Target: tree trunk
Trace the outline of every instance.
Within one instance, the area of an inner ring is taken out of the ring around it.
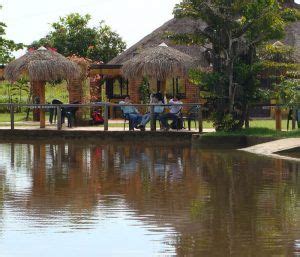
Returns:
[[[45,84],[47,83],[43,82],[39,82],[40,86],[40,104],[44,104],[46,103],[45,96]],[[40,109],[40,128],[45,128],[45,123],[46,125],[45,118],[45,109]]]
[[[40,102],[40,82],[36,81],[32,81],[31,84],[32,100],[33,104],[39,104]],[[33,121],[40,121],[40,110],[38,109],[33,109]]]
[[[228,101],[229,113],[231,113],[235,110],[234,109],[235,93],[233,77],[234,67],[233,62],[230,62],[228,66],[228,88],[229,86],[228,93]]]

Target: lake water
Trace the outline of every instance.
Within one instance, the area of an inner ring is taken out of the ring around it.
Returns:
[[[296,163],[259,157],[236,151],[207,151],[178,146],[162,146],[133,144],[95,143],[75,141],[63,143],[0,143],[0,257],[28,256],[32,257],[79,256],[218,256],[222,257],[231,256],[300,256],[300,165]]]

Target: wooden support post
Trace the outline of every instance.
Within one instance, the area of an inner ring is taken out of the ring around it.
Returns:
[[[106,103],[104,106],[104,130],[107,131],[108,131],[108,119],[109,105]]]
[[[199,133],[202,133],[203,131],[203,123],[202,108],[200,104],[198,112],[198,123]]]
[[[151,118],[151,124],[150,122],[151,126],[151,131],[156,131],[156,123],[154,109],[154,105],[152,105],[150,110]]]
[[[40,104],[44,105],[46,103],[45,100],[45,82],[40,82]],[[40,128],[45,128],[46,123],[45,120],[45,109],[41,108],[40,109]]]
[[[276,129],[277,131],[281,131],[282,129],[281,124],[282,122],[281,111],[280,107],[276,107],[275,110],[275,117]]]
[[[10,116],[11,130],[14,130],[14,111],[15,107],[14,109],[14,104],[11,104],[10,107]]]
[[[60,130],[62,129],[62,115],[61,106],[57,106],[56,109],[57,107],[57,129]]]

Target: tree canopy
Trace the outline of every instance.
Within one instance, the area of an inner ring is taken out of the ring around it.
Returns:
[[[0,63],[1,65],[5,64],[9,62],[14,58],[12,54],[13,51],[15,51],[19,50],[23,48],[23,45],[21,44],[17,44],[12,40],[7,39],[5,38],[6,32],[5,33],[6,25],[4,22],[0,21]],[[2,7],[3,6],[0,6],[0,10]]]
[[[60,53],[66,56],[76,55],[79,56],[92,59],[94,61],[100,61],[107,62],[116,56],[126,48],[126,44],[118,34],[102,21],[100,23],[98,27],[89,27],[89,23],[91,19],[91,16],[87,14],[82,16],[77,13],[73,13],[61,18],[56,22],[51,24],[51,30],[45,37],[33,42],[29,47],[37,48],[43,45],[43,46],[55,48]]]
[[[263,43],[273,39],[278,39],[284,36],[285,21],[282,15],[282,9],[280,3],[276,0],[182,0],[182,2],[175,7],[174,12],[175,16],[179,18],[188,16],[197,19],[202,19],[208,26],[204,29],[198,28],[197,32],[189,35],[174,35],[173,39],[188,43],[195,42],[201,44],[206,47],[207,52],[213,67],[213,74],[209,75],[212,83],[210,89],[220,100],[217,105],[218,112],[224,111],[220,118],[224,120],[224,116],[233,115],[238,92],[249,90],[250,84],[254,85],[254,81],[249,84],[249,79],[245,80],[240,78],[240,70],[245,70],[245,77],[253,77],[251,65],[255,62],[256,54],[256,47]]]

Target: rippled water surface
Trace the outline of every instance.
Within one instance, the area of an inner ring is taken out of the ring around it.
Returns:
[[[204,151],[188,147],[143,145],[133,144],[90,143],[78,141],[62,143],[0,143],[0,257],[25,256],[35,257],[76,256],[201,256],[300,256],[300,165],[296,163],[258,157],[235,151]]]

